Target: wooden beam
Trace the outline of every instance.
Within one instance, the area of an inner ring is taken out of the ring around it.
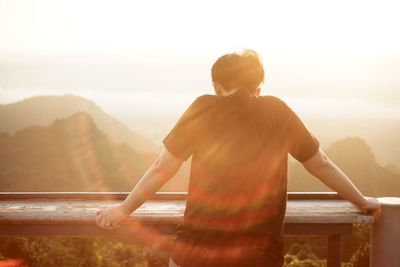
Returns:
[[[173,223],[134,223],[122,225],[120,228],[112,232],[100,229],[93,223],[72,223],[65,222],[56,224],[44,223],[18,223],[0,224],[0,236],[61,236],[80,237],[103,236],[114,236],[125,235],[128,228],[132,231],[141,236],[156,234],[160,235],[174,235],[177,225]],[[337,234],[337,235],[350,234],[352,233],[352,224],[307,224],[285,224],[284,229],[284,235],[312,235],[317,236]]]
[[[25,199],[23,200],[0,200],[0,224],[7,223],[61,223],[66,222],[81,223],[94,222],[96,215],[96,211],[107,208],[120,202],[119,200],[73,200],[38,199],[32,200]],[[342,200],[288,200],[284,223],[303,223],[316,224],[320,223],[331,224],[335,224],[373,223],[373,216],[364,213],[348,201]],[[131,221],[137,221],[167,223],[172,223],[177,224],[182,221],[185,209],[186,202],[182,200],[173,200],[165,201],[159,200],[146,201],[145,203],[131,215]]]
[[[129,192],[0,192],[0,200],[37,199],[49,199],[66,200],[70,199],[79,200],[121,200],[125,199]],[[288,200],[313,200],[344,199],[334,192],[288,192]],[[188,192],[157,192],[151,200],[185,200]]]
[[[328,238],[328,252],[327,263],[327,267],[340,267],[341,265],[341,235],[336,234],[334,235],[330,235]]]
[[[306,223],[284,223],[284,234],[287,235],[331,235],[333,234],[338,235],[343,235],[352,234],[353,224],[349,223],[312,223],[314,224]]]

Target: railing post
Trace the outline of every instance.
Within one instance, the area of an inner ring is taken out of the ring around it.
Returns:
[[[341,263],[341,257],[340,253],[341,245],[341,235],[330,235],[328,238],[328,252],[327,263],[327,267],[340,267]]]
[[[388,197],[377,198],[382,205],[382,214],[373,225],[372,232],[370,258],[370,267],[389,267],[400,266],[400,198]]]

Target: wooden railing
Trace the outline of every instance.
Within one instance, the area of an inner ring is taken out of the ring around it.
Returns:
[[[57,236],[80,237],[107,236],[124,240],[136,238],[145,235],[173,235],[177,224],[182,222],[185,206],[186,193],[157,193],[152,200],[148,201],[131,215],[131,219],[114,231],[109,231],[98,228],[95,224],[96,211],[117,203],[125,198],[128,193],[72,193],[68,192],[50,193],[29,193],[15,192],[13,193],[0,193],[0,236]],[[328,267],[340,267],[340,254],[341,236],[351,234],[353,224],[366,223],[373,224],[373,217],[362,212],[351,203],[342,199],[336,193],[289,193],[287,208],[284,221],[284,235],[309,235],[326,236],[328,240]]]

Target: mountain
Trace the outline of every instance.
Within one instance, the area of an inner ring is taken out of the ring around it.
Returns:
[[[328,156],[352,181],[360,190],[364,194],[377,197],[384,196],[400,196],[400,173],[396,172],[394,168],[390,168],[382,167],[377,161],[369,145],[362,138],[356,137],[351,137],[339,140],[334,143],[325,151]],[[289,170],[289,191],[326,191],[329,189],[316,178],[306,172],[302,165],[296,162],[291,162]]]
[[[14,134],[0,133],[0,191],[127,191],[132,188],[154,160],[154,154],[143,153],[135,150],[127,144],[117,142],[98,128],[89,114],[81,112],[64,119],[58,119],[49,126],[34,126],[18,131]]]
[[[337,140],[345,138],[349,136],[358,136],[363,138],[367,142],[376,158],[377,162],[383,166],[395,166],[400,169],[400,117],[396,118],[392,118],[341,118],[317,119],[309,120],[309,127],[322,144],[328,146],[332,144]]]
[[[136,183],[155,159],[155,154],[138,151],[126,143],[118,142],[100,129],[88,113],[80,112],[63,119],[57,119],[49,126],[31,126],[18,131],[13,134],[0,132],[0,191],[129,191]],[[400,174],[397,168],[382,167],[377,161],[369,145],[362,139],[358,137],[351,137],[336,141],[326,151],[327,155],[351,178],[354,183],[364,194],[372,196],[400,196]],[[289,191],[325,191],[329,190],[319,180],[309,175],[299,163],[291,162],[289,170]],[[162,191],[187,191],[190,161],[187,161],[176,176],[163,187]]]
[[[78,112],[87,112],[93,119],[98,128],[111,137],[120,142],[124,142],[130,145],[137,151],[150,152],[158,152],[159,148],[153,143],[142,135],[134,132],[114,118],[107,114],[93,102],[84,98],[72,95],[64,95],[62,96],[38,96],[26,99],[22,101],[11,104],[4,105],[0,105],[0,132],[4,132],[13,133],[26,127],[38,125],[43,126],[50,125],[54,120],[68,117]]]

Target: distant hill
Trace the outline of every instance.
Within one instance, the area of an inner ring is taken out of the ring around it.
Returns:
[[[98,128],[111,137],[120,142],[124,142],[132,146],[135,150],[147,152],[158,152],[159,148],[149,140],[143,136],[131,130],[112,117],[107,114],[93,102],[84,98],[72,95],[65,95],[63,96],[38,96],[26,99],[22,101],[11,104],[4,105],[0,105],[0,132],[4,132],[13,133],[24,128],[37,125],[42,126],[50,125],[54,120],[68,117],[78,112],[87,112],[93,119]]]
[[[309,121],[309,126],[313,133],[317,136],[321,143],[327,146],[332,144],[337,140],[345,138],[349,136],[358,136],[363,138],[371,148],[373,153],[376,158],[377,162],[383,166],[400,169],[400,117],[398,118],[357,118],[315,119]]]
[[[371,150],[370,146],[362,139],[358,137],[349,137],[335,142],[325,151],[329,158],[342,170],[346,173],[353,182],[364,194],[372,196],[400,196],[400,173],[396,172],[394,168],[386,168],[379,165],[376,160],[374,155]],[[300,164],[294,162],[290,164],[289,177],[289,191],[326,191],[329,189],[317,179],[308,174]]]
[[[128,144],[118,142],[100,129],[88,113],[80,112],[67,118],[55,120],[50,126],[36,126],[28,127],[13,134],[0,132],[0,191],[129,191],[137,182],[157,156],[153,153],[145,153],[134,149]],[[400,196],[400,174],[395,167],[391,168],[382,167],[377,162],[369,146],[362,138],[352,137],[339,140],[325,150],[328,155],[351,179],[364,194],[372,196]],[[317,179],[308,174],[300,164],[292,162],[289,169],[289,191],[327,191],[328,189]],[[186,162],[176,177],[163,187],[163,191],[187,191],[190,162]]]
[[[34,126],[18,131],[14,134],[4,133],[0,134],[0,191],[129,191],[151,164],[155,157],[154,155],[136,151],[126,144],[116,142],[96,126],[89,114],[81,112],[64,119],[59,119],[49,126]]]

